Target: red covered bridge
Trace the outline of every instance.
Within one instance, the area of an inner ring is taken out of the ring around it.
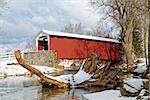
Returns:
[[[36,40],[36,44],[38,51],[43,50],[55,50],[57,53],[57,58],[60,59],[81,59],[85,58],[89,55],[94,52],[100,55],[101,59],[106,60],[120,60],[121,58],[118,50],[120,46],[120,44],[117,40],[105,38],[93,36],[77,34],[69,33],[57,32],[51,31],[43,30],[37,35]]]

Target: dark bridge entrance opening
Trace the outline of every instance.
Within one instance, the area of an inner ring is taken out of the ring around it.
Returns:
[[[48,50],[48,38],[45,36],[41,36],[40,38],[39,36],[38,43],[39,48],[37,49],[42,50]]]

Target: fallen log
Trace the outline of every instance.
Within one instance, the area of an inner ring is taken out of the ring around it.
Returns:
[[[17,61],[18,61],[19,64],[31,72],[35,74],[40,77],[40,78],[46,82],[55,84],[56,85],[59,87],[64,87],[64,88],[68,87],[68,84],[67,84],[63,82],[58,81],[47,77],[42,73],[38,70],[31,66],[25,63],[26,62],[22,59],[20,50],[16,50],[18,51],[14,51],[16,52],[14,53]]]
[[[79,70],[76,74],[62,75],[54,77],[52,76],[46,75],[42,73],[38,70],[29,65],[22,59],[20,51],[19,50],[15,52],[15,56],[19,64],[28,70],[32,73],[35,74],[41,78],[42,82],[49,83],[56,85],[56,86],[65,88],[69,86],[78,85],[80,85],[86,83],[94,84],[98,85],[105,86],[108,84],[111,79],[109,78],[110,66],[111,62],[107,62],[103,63],[100,61],[100,57],[94,53],[92,54],[84,60],[83,59],[82,65],[81,65]],[[91,82],[92,79],[96,80],[93,82]]]

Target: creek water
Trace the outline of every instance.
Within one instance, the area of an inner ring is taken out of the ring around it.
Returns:
[[[91,93],[96,91],[100,91],[104,89],[100,88],[94,87],[82,87],[78,88],[66,89],[43,88],[41,87],[43,86],[38,83],[36,78],[33,78],[21,76],[22,77],[10,77],[2,79],[1,77],[0,82],[0,100],[80,100],[84,99],[82,97],[83,94]]]

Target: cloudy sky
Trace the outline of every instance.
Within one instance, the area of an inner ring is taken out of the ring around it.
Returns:
[[[6,6],[4,11],[1,11],[3,15],[0,15],[0,48],[6,50],[24,49],[26,42],[32,39],[34,39],[40,30],[45,29],[53,31],[59,31],[63,30],[64,26],[69,23],[79,23],[81,22],[84,27],[88,29],[88,28],[95,27],[99,19],[99,15],[93,10],[89,3],[90,0],[7,0],[8,4]]]

